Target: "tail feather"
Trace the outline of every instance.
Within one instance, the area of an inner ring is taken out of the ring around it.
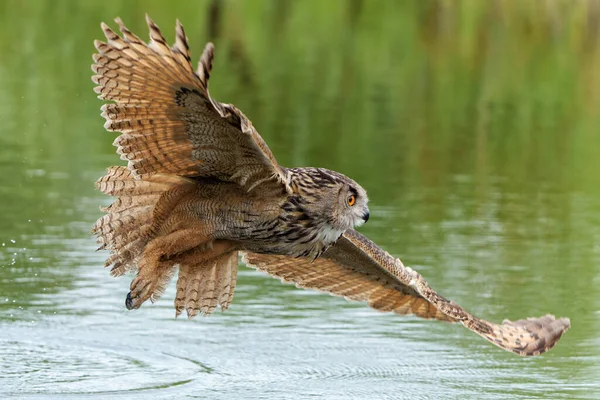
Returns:
[[[221,278],[222,279],[220,284],[221,292],[218,301],[220,306],[222,310],[226,310],[228,308],[232,301],[237,280],[238,260],[238,256],[237,252],[229,258],[226,265],[223,269],[223,274]]]
[[[186,307],[187,300],[189,296],[187,292],[190,282],[194,273],[194,268],[190,265],[187,264],[179,266],[177,288],[175,299],[175,304],[176,316],[180,315]],[[188,312],[188,317],[190,317]]]
[[[212,262],[210,267],[203,270],[203,279],[200,283],[199,290],[199,303],[198,305],[201,313],[205,315],[210,315],[214,309],[216,305],[216,301],[214,301],[214,306],[211,308],[213,301],[216,297],[215,295],[216,281],[217,270],[223,267],[216,262]]]
[[[159,280],[157,287],[153,293],[150,298],[153,303],[161,297],[164,293],[166,289],[173,276],[177,270],[176,266],[164,263],[166,264],[162,267],[167,269],[166,273],[160,275]]]
[[[207,315],[211,314],[218,305],[224,310],[228,308],[232,300],[237,278],[238,252],[234,251],[206,262],[194,265],[180,265],[175,303],[176,315],[180,314],[185,309],[189,318],[193,318],[200,313]]]

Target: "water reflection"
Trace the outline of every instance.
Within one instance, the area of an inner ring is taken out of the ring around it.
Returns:
[[[598,371],[597,340],[588,335],[598,303],[571,302],[568,290],[561,289],[557,271],[540,276],[530,265],[555,265],[573,258],[569,252],[558,257],[551,244],[524,242],[515,238],[503,244],[504,233],[481,237],[482,226],[502,226],[496,221],[463,219],[462,211],[432,230],[432,220],[421,224],[403,223],[410,231],[396,229],[397,235],[382,235],[381,231],[394,230],[396,222],[408,219],[400,207],[385,208],[368,233],[397,253],[410,249],[403,257],[411,260],[447,294],[492,319],[550,311],[578,316],[577,323],[560,346],[542,358],[524,360],[499,351],[460,327],[384,314],[329,296],[296,289],[243,267],[233,306],[228,312],[191,321],[173,319],[173,286],[157,304],[128,313],[121,304],[129,282],[122,279],[111,279],[101,267],[104,255],[96,253],[85,224],[73,222],[68,229],[48,229],[50,233],[24,239],[27,254],[50,248],[58,261],[35,270],[35,263],[16,262],[11,282],[4,280],[1,288],[15,304],[2,308],[2,346],[3,374],[0,385],[11,392],[36,396],[66,394],[122,395],[128,398],[183,396],[219,398],[273,396],[319,396],[338,397],[341,381],[345,398],[388,397],[391,391],[402,390],[403,395],[439,397],[444,392],[489,399],[505,397],[508,389],[515,396],[547,398],[549,387],[558,398],[573,398],[598,389],[593,378]],[[420,213],[427,213],[418,193],[406,196]],[[82,209],[104,200],[99,196],[82,199]],[[501,258],[515,256],[522,263],[513,265]],[[513,286],[519,288],[507,295],[502,288]],[[9,288],[30,288],[19,294]],[[65,238],[65,231],[73,231],[73,239]],[[429,233],[441,230],[440,238]],[[407,239],[403,245],[398,243],[399,237]],[[520,202],[512,208],[526,207]],[[43,250],[39,257],[48,260]]]
[[[29,397],[206,398],[489,398],[592,398],[600,396],[599,301],[600,222],[598,138],[598,46],[591,38],[597,9],[588,1],[566,9],[563,2],[503,2],[399,2],[380,7],[368,2],[295,3],[273,2],[214,3],[169,5],[136,2],[75,4],[65,1],[29,3],[7,1],[0,5],[0,51],[11,56],[0,59],[0,198],[0,397],[10,394]],[[229,311],[191,321],[174,319],[172,286],[157,304],[129,313],[122,306],[129,281],[110,278],[88,230],[108,199],[94,192],[92,182],[116,159],[90,87],[91,40],[101,37],[98,24],[120,14],[135,31],[141,31],[145,10],[166,30],[176,17],[182,18],[197,56],[208,31],[218,46],[212,91],[217,98],[235,103],[252,118],[282,165],[315,165],[339,170],[356,179],[370,192],[372,218],[361,231],[420,271],[439,291],[485,318],[496,321],[551,312],[572,317],[573,327],[554,350],[540,358],[522,359],[496,349],[460,327],[378,313],[365,306],[284,285],[245,267]]]

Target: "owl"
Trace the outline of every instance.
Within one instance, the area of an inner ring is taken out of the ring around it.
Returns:
[[[135,272],[125,302],[127,309],[136,309],[148,300],[156,302],[173,276],[177,274],[175,304],[176,316],[185,311],[190,319],[200,313],[208,315],[218,306],[223,310],[228,308],[234,295],[239,255],[246,265],[301,287],[325,292],[351,300],[365,302],[376,310],[458,323],[500,347],[523,356],[538,355],[553,347],[570,325],[570,320],[549,315],[497,324],[477,318],[455,303],[437,294],[420,275],[354,229],[369,220],[368,198],[365,190],[353,180],[337,172],[321,168],[288,168],[281,166],[248,118],[233,105],[218,102],[209,95],[208,84],[215,50],[212,44],[207,44],[195,72],[192,66],[188,44],[182,25],[177,21],[175,43],[170,47],[155,23],[147,17],[150,39],[148,44],[130,32],[118,18],[121,36],[105,24],[101,25],[107,40],[94,42],[98,53],[93,55],[95,91],[100,99],[112,101],[101,108],[106,130],[120,132],[113,144],[128,166],[112,166],[96,183],[100,191],[116,198],[93,227],[101,249],[111,250],[106,265],[114,276]]]

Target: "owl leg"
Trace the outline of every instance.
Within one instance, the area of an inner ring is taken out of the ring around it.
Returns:
[[[127,296],[125,303],[128,309],[138,308],[156,292],[161,286],[164,286],[165,276],[171,273],[174,263],[171,259],[182,253],[198,247],[205,248],[210,248],[212,245],[212,238],[204,232],[196,229],[187,229],[174,232],[167,235],[158,237],[149,242],[144,251],[139,264],[139,270],[137,276],[133,280],[130,286],[130,291]]]

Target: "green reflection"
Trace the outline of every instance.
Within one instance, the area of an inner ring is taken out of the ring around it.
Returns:
[[[215,41],[217,52],[210,90],[218,100],[234,103],[251,118],[283,166],[312,165],[336,169],[354,178],[369,190],[374,218],[361,230],[410,265],[416,266],[442,293],[489,319],[515,318],[552,312],[572,318],[573,328],[550,354],[530,362],[557,381],[556,392],[577,396],[588,392],[577,387],[597,375],[600,356],[597,340],[600,272],[600,156],[600,42],[598,34],[600,11],[595,1],[340,1],[125,1],[7,1],[0,2],[0,189],[3,205],[0,223],[0,322],[34,319],[36,310],[65,312],[50,294],[71,290],[84,264],[101,269],[101,258],[92,254],[93,240],[87,236],[92,222],[100,215],[96,206],[108,200],[93,191],[93,183],[107,165],[119,162],[99,114],[100,101],[93,96],[90,69],[93,39],[102,39],[98,23],[120,16],[134,32],[145,38],[144,12],[152,16],[170,39],[176,17],[182,19],[194,55],[199,56],[206,40]],[[275,291],[279,302],[293,309],[299,304],[333,310],[346,304],[323,296],[297,297],[290,288],[271,282],[253,285],[251,295],[266,303]],[[475,349],[499,360],[517,364],[509,354],[486,348],[466,333],[452,338],[466,352]],[[537,396],[520,386],[512,394]],[[243,277],[240,284],[257,282],[257,278]],[[456,332],[435,327],[436,332]]]

